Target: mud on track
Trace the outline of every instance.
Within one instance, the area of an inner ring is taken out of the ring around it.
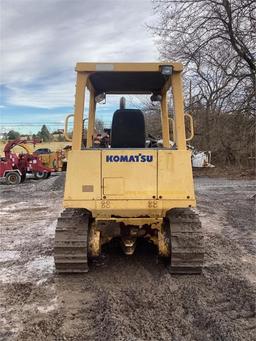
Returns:
[[[255,302],[256,292],[256,266],[255,201],[251,198],[255,191],[256,181],[197,178],[196,184],[200,213],[206,235],[206,262],[202,276],[170,276],[167,266],[157,260],[155,250],[145,243],[140,243],[135,255],[131,257],[124,256],[118,247],[106,248],[101,262],[91,265],[91,270],[87,275],[65,276],[58,276],[54,273],[53,256],[52,252],[55,222],[61,209],[63,177],[52,177],[42,181],[28,180],[17,187],[0,185],[1,211],[0,286],[0,340],[7,340],[127,340],[131,341],[166,340],[182,341],[199,340],[255,340],[256,330]]]

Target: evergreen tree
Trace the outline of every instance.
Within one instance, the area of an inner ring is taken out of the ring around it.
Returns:
[[[19,132],[12,130],[10,130],[7,135],[7,139],[10,140],[14,140],[19,138],[20,136]]]
[[[38,133],[38,135],[37,133],[38,138],[42,139],[44,142],[48,142],[52,140],[52,136],[48,129],[46,125],[43,125],[41,129]]]

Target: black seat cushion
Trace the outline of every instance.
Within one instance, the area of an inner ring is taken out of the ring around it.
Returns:
[[[143,114],[141,110],[133,109],[121,109],[123,110],[118,110],[114,113],[112,121],[111,138],[111,148],[145,148],[145,123]]]

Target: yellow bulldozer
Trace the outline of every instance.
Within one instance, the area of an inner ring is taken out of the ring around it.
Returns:
[[[88,272],[90,260],[101,255],[101,246],[115,238],[119,239],[125,254],[133,255],[138,238],[144,238],[155,245],[158,249],[159,256],[168,259],[171,273],[201,273],[204,255],[204,238],[198,214],[192,209],[196,206],[191,163],[191,151],[187,150],[186,141],[192,138],[186,136],[182,83],[182,64],[175,62],[152,63],[81,63],[76,64],[77,75],[72,149],[69,153],[64,195],[64,210],[58,220],[56,229],[54,250],[55,266],[58,273]],[[99,99],[111,94],[120,95],[151,95],[151,100],[161,102],[162,140],[162,147],[146,148],[145,124],[143,113],[137,109],[126,109],[123,99],[113,115],[109,148],[95,147],[93,143],[94,135],[96,105]],[[168,108],[168,92],[171,88],[175,116],[172,123],[174,144],[170,145],[170,130]],[[85,98],[86,88],[89,92],[89,105],[87,139],[83,140],[83,130]],[[192,131],[192,117],[188,116]]]

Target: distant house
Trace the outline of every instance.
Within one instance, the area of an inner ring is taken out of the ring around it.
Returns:
[[[7,133],[5,132],[0,132],[0,140],[6,140],[7,136]]]
[[[57,130],[52,133],[52,134],[54,141],[60,141],[58,140],[62,137],[64,137],[64,129],[57,129]]]
[[[26,134],[22,134],[21,136],[20,134],[20,139],[25,140],[32,140],[32,135],[27,134],[26,136]]]

